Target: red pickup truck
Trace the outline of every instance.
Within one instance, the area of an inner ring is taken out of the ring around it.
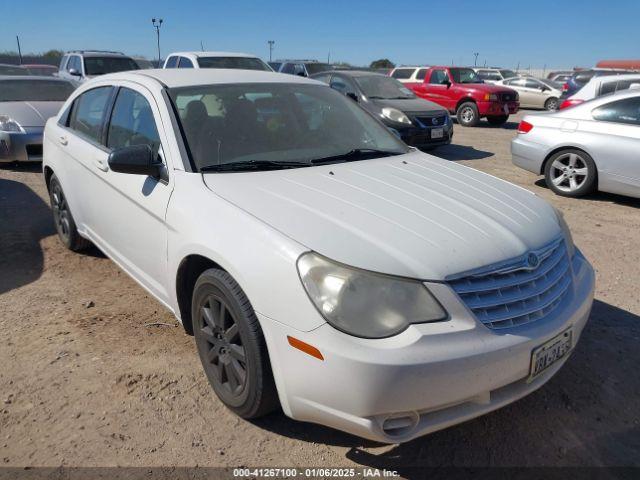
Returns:
[[[422,82],[412,83],[405,83],[405,86],[411,88],[417,96],[436,103],[446,108],[451,114],[455,114],[460,125],[467,126],[476,126],[482,117],[486,117],[489,123],[493,125],[501,125],[506,122],[510,114],[516,114],[519,108],[519,99],[518,94],[515,90],[500,86],[483,83],[474,70],[468,67],[430,67]]]

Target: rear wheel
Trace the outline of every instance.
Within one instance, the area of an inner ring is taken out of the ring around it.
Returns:
[[[558,195],[572,197],[578,197],[586,195],[596,190],[597,176],[597,171],[595,163],[591,157],[583,151],[575,149],[566,149],[555,154],[546,162],[544,174],[547,186]]]
[[[478,109],[476,104],[472,102],[465,102],[459,106],[456,112],[456,116],[459,124],[463,126],[472,127],[478,124],[480,119]]]
[[[549,111],[553,111],[558,110],[559,106],[559,100],[556,98],[552,97],[552,98],[547,99],[545,103],[544,108]]]
[[[192,300],[192,319],[195,339],[200,358],[208,380],[219,399],[229,408],[240,416],[247,419],[260,417],[273,411],[278,405],[278,398],[264,337],[258,321],[249,301],[240,287],[227,272],[217,269],[208,269],[197,279]]]
[[[89,241],[80,236],[65,195],[57,177],[54,173],[49,180],[49,193],[55,226],[59,237],[63,244],[69,249],[73,251],[79,251],[84,249],[91,245]]]
[[[496,126],[500,126],[504,125],[507,121],[509,117],[508,115],[503,115],[501,116],[493,116],[487,117],[487,121],[492,125]]]

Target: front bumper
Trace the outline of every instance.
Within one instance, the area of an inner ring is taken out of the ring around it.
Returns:
[[[418,127],[400,128],[388,127],[395,130],[400,137],[406,144],[417,148],[432,147],[450,144],[453,136],[453,127],[451,122],[447,121],[445,125],[433,127]],[[443,129],[443,133],[442,137],[434,138],[433,130]]]
[[[549,148],[545,145],[530,141],[532,137],[528,134],[518,134],[511,142],[512,163],[515,165],[538,175],[542,174],[543,165]]]
[[[572,325],[577,341],[589,316],[594,292],[594,271],[582,255],[578,252],[573,260],[574,284],[564,303],[544,320],[500,333],[489,329],[477,321],[446,284],[430,284],[429,288],[448,309],[451,316],[449,321],[415,325],[393,337],[375,340],[356,338],[340,332],[326,324],[310,332],[295,331],[267,317],[258,315],[264,330],[281,403],[286,414],[295,419],[322,424],[366,438],[387,443],[404,442],[425,434],[465,421],[501,407],[531,393],[545,383],[557,372],[564,362],[559,362],[532,382],[527,384],[532,350]],[[291,347],[287,342],[287,335],[293,336],[318,348],[324,356],[324,362]]]
[[[42,161],[43,127],[24,127],[25,133],[7,132],[0,132],[0,162],[31,161]]]
[[[517,113],[519,109],[519,102],[515,101],[509,102],[487,101],[479,101],[477,103],[479,114],[484,117],[489,116],[498,116],[509,115]]]

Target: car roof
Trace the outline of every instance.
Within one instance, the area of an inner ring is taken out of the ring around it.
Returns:
[[[25,80],[48,81],[55,81],[67,83],[71,83],[70,81],[65,79],[52,76],[27,75],[14,75],[16,76],[8,75],[0,75],[0,81],[7,80]]]
[[[170,88],[176,88],[190,86],[217,84],[252,83],[297,83],[302,84],[325,85],[324,83],[302,77],[266,71],[231,69],[146,69],[114,73],[100,76],[95,80],[104,81],[127,80],[139,83],[145,79],[152,79]]]
[[[90,50],[72,50],[65,53],[65,55],[78,55],[86,57],[119,57],[132,58],[127,55],[121,52],[110,51]]]
[[[259,58],[255,55],[246,53],[236,52],[214,51],[187,51],[183,52],[173,52],[166,56],[184,56],[191,55],[197,57],[236,57]]]

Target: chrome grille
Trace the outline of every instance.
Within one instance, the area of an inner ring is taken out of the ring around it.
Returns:
[[[558,239],[545,247],[508,261],[451,277],[446,280],[467,306],[483,324],[492,329],[501,329],[523,325],[542,319],[559,306],[569,289],[572,279],[567,250],[563,239]],[[537,265],[531,266],[532,258],[538,261]]]

